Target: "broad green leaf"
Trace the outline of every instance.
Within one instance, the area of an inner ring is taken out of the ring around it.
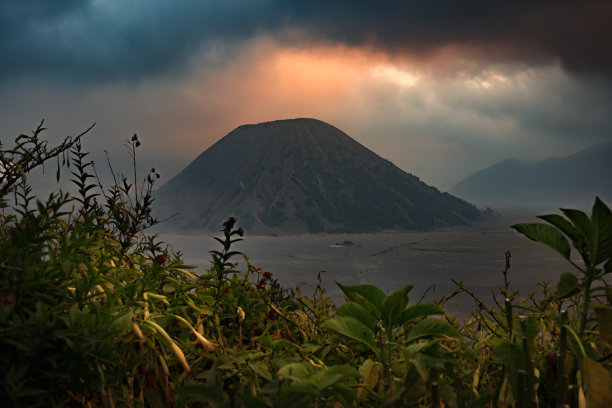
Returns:
[[[348,386],[343,384],[336,384],[331,390],[331,395],[330,400],[336,400],[341,406],[346,407],[352,406],[357,397],[356,390],[352,386]]]
[[[521,324],[515,324],[517,332],[521,335],[526,335],[527,338],[532,341],[535,340],[541,329],[540,323],[536,317],[532,315],[528,315],[526,318],[526,325],[527,333],[523,333]]]
[[[319,391],[321,391],[337,383],[346,379],[358,377],[358,373],[356,369],[350,366],[333,366],[328,368],[323,368],[318,371],[314,377],[314,381]]]
[[[115,327],[125,329],[131,327],[133,319],[133,314],[130,310],[129,312],[125,313],[113,320],[112,325]]]
[[[592,408],[609,408],[612,400],[612,377],[606,368],[599,363],[587,357],[583,360],[583,374],[586,391],[586,397],[587,407]]]
[[[176,393],[179,404],[198,401],[202,402],[205,401],[212,407],[219,407],[226,406],[227,402],[227,396],[223,390],[223,389],[216,386],[202,383],[189,383],[177,388]],[[164,404],[159,407],[167,406]]]
[[[446,322],[438,319],[425,319],[415,324],[415,325],[409,332],[406,341],[409,342],[426,337],[442,336],[457,337],[458,333],[455,329]]]
[[[597,265],[612,257],[612,214],[609,208],[597,197],[592,210],[592,240],[593,248],[591,254],[591,261],[593,265]]]
[[[582,236],[570,222],[565,218],[560,215],[556,214],[550,214],[546,215],[539,216],[537,217],[546,221],[556,227],[568,237],[573,242],[577,249],[582,248],[584,240]],[[576,245],[576,243],[581,243],[580,245]]]
[[[336,366],[331,366],[326,369],[329,371],[335,373],[337,373],[343,376],[343,378],[349,379],[350,378],[358,378],[359,376],[358,370],[353,367],[354,366],[348,365],[334,365]]]
[[[592,230],[592,224],[587,214],[582,211],[576,209],[562,208],[561,210],[565,215],[572,223],[578,232],[585,237],[590,237]]]
[[[423,352],[427,352],[433,347],[435,347],[436,343],[432,342],[421,342],[417,343],[411,344],[404,348],[404,354],[407,355],[419,353]]]
[[[282,338],[278,339],[277,339],[272,342],[272,346],[274,350],[279,350],[285,348],[295,348],[299,349],[300,347],[299,345],[286,339]]]
[[[591,221],[587,214],[579,210],[573,209],[561,209],[565,215],[572,223],[578,232],[583,238],[580,242],[574,242],[575,247],[581,254],[586,264],[587,263],[592,262],[590,258],[594,249],[592,238],[593,238],[593,229]],[[582,247],[578,246],[583,243]]]
[[[423,303],[425,304],[416,305],[409,308],[403,311],[401,317],[399,324],[404,324],[409,321],[418,318],[432,315],[443,314],[443,310],[437,305],[433,303]]]
[[[314,371],[314,366],[306,363],[291,363],[283,366],[278,370],[277,374],[279,378],[285,378],[294,380],[298,381],[303,380],[310,378]]]
[[[252,338],[252,340],[260,343],[270,347],[272,346],[272,339],[270,336],[266,335],[260,335],[262,336],[257,336]]]
[[[571,249],[567,238],[557,229],[547,224],[535,223],[527,223],[525,224],[516,224],[511,227],[515,229],[529,238],[535,241],[543,243],[554,249],[562,255],[566,260],[570,260],[570,255]]]
[[[511,370],[521,369],[524,368],[524,361],[522,349],[518,344],[513,343],[506,341],[502,341],[498,346],[493,349],[492,354],[493,359],[503,364],[510,366]]]
[[[378,382],[381,370],[382,370],[382,363],[376,362],[370,359],[366,359],[363,363],[359,368],[359,373],[363,379],[363,383],[360,383],[359,388],[357,393],[357,397],[361,402],[367,398],[369,392],[373,391]]]
[[[490,391],[483,390],[484,394],[470,403],[466,408],[484,408],[490,404],[492,397],[490,394]]]
[[[325,321],[321,326],[326,329],[337,333],[344,336],[361,342],[373,348],[374,340],[374,334],[371,330],[358,320],[352,317],[346,316],[342,316]]]
[[[363,307],[357,303],[350,301],[340,306],[336,311],[338,315],[343,316],[348,316],[353,317],[363,323],[367,327],[374,332],[376,329],[377,318],[368,310]]]
[[[359,304],[375,312],[378,316],[382,317],[382,303],[386,296],[380,289],[372,285],[366,285],[344,286],[337,282],[336,283],[349,300]]]
[[[161,390],[152,388],[145,388],[143,392],[143,396],[145,401],[150,407],[155,408],[161,408],[165,407],[164,399]],[[180,393],[180,388],[179,391]]]
[[[321,370],[313,379],[313,381],[318,390],[321,391],[325,390],[327,388],[332,386],[343,379],[343,377],[341,374],[332,372],[329,370]]]
[[[234,397],[242,403],[237,406],[255,408],[269,408],[269,405],[260,398],[250,395],[237,393]]]
[[[556,296],[557,299],[563,299],[574,295],[580,292],[580,285],[576,276],[572,273],[566,272],[561,275],[559,282],[557,285]]]
[[[386,326],[391,326],[398,323],[402,312],[406,307],[409,301],[408,294],[413,287],[412,284],[399,289],[383,299],[381,306],[384,321]],[[390,331],[391,327],[387,327]]]
[[[268,369],[268,368],[267,364],[250,361],[248,363],[249,368],[256,374],[264,378],[269,381],[273,381],[272,375],[271,374]]]
[[[612,344],[612,309],[604,305],[594,305],[593,308],[595,310],[596,318],[598,323],[600,336],[602,340]]]
[[[450,408],[457,408],[457,394],[449,384],[445,381],[441,380],[439,383],[439,387],[440,395],[445,405]]]

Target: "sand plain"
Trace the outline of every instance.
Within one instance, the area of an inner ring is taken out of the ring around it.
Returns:
[[[372,233],[366,234],[324,234],[275,237],[246,235],[244,241],[236,244],[236,249],[248,255],[251,263],[273,274],[284,287],[299,287],[303,293],[311,294],[315,287],[319,273],[329,296],[337,303],[343,302],[342,293],[334,282],[350,285],[367,283],[376,285],[388,293],[405,285],[414,285],[410,301],[417,301],[428,288],[426,299],[439,299],[456,289],[451,279],[464,281],[464,286],[486,299],[491,299],[491,292],[504,282],[502,272],[505,266],[505,252],[511,251],[509,278],[512,287],[524,293],[539,290],[537,282],[548,281],[555,285],[562,272],[577,272],[552,249],[528,239],[509,227],[515,222],[538,222],[533,214],[550,213],[550,211],[530,209],[521,211],[502,211],[499,216],[467,226],[445,228],[429,231]],[[209,267],[209,250],[216,249],[218,245],[210,235],[161,234],[160,238],[177,250],[182,252],[187,263],[197,266],[200,273]],[[463,294],[457,296],[447,304],[447,311],[457,315],[468,315],[475,305],[468,295]],[[244,268],[244,261],[237,258],[240,268]]]

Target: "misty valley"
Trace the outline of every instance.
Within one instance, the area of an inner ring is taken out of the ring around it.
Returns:
[[[568,269],[560,256],[545,246],[534,243],[510,228],[513,223],[536,221],[534,215],[551,212],[543,209],[538,212],[505,210],[496,216],[469,226],[452,227],[422,232],[388,232],[353,234],[309,234],[282,236],[250,236],[248,229],[243,240],[235,248],[248,256],[251,263],[273,274],[285,288],[298,287],[307,295],[313,295],[319,274],[323,285],[331,299],[340,304],[344,298],[343,293],[334,282],[350,285],[369,284],[378,286],[387,293],[406,285],[414,285],[413,296],[420,296],[429,288],[425,297],[428,301],[440,299],[457,288],[451,280],[463,280],[466,285],[484,299],[489,298],[491,292],[503,283],[502,271],[505,266],[505,252],[511,251],[511,265],[509,277],[513,288],[525,293],[539,290],[538,281],[548,281],[554,287],[560,275]],[[208,250],[214,246],[213,234],[194,235],[164,233],[159,238],[183,253],[185,262],[197,267],[196,271],[201,274],[210,267]],[[462,293],[447,303],[446,312],[467,317],[476,305],[469,296]],[[236,259],[243,270],[245,262],[241,259]],[[345,246],[344,241],[353,243]]]

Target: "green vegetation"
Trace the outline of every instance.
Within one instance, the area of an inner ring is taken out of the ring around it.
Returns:
[[[244,234],[231,217],[223,225],[218,241],[220,248],[211,252],[210,268],[199,276],[145,230],[158,221],[151,217],[151,192],[157,176],[153,169],[142,181],[114,174],[114,185],[103,188],[81,145],[79,135],[50,150],[40,139],[42,123],[32,136],[20,136],[10,150],[0,146],[0,209],[0,399],[9,406],[112,406],[350,407],[354,406],[509,407],[607,407],[612,398],[612,290],[604,279],[612,270],[612,212],[597,198],[590,216],[578,210],[562,210],[564,215],[541,216],[546,223],[513,225],[513,229],[558,251],[578,272],[561,274],[555,288],[543,282],[541,294],[523,296],[508,286],[509,253],[502,286],[489,303],[479,298],[459,281],[455,292],[435,303],[410,302],[410,285],[388,295],[372,285],[340,286],[348,301],[336,308],[320,285],[312,298],[280,287],[272,275],[250,264],[247,257],[231,248]],[[79,193],[74,198],[60,192],[42,200],[34,198],[26,181],[26,172],[52,158],[60,158],[68,164]],[[477,307],[471,319],[461,322],[445,313],[444,302],[462,292],[474,297]],[[128,143],[134,162],[139,142],[136,134]],[[236,270],[236,258],[246,259],[246,270]],[[580,258],[572,258],[572,246]]]

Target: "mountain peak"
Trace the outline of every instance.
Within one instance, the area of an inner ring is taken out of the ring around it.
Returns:
[[[225,218],[235,216],[247,231],[266,234],[289,234],[323,232],[362,232],[395,229],[423,229],[444,225],[463,224],[477,217],[479,213],[474,206],[425,184],[416,177],[403,171],[366,148],[335,127],[317,119],[299,118],[239,126],[200,155],[179,174],[158,190],[156,203],[162,215],[179,214],[173,221],[173,226],[211,231],[218,229]]]

